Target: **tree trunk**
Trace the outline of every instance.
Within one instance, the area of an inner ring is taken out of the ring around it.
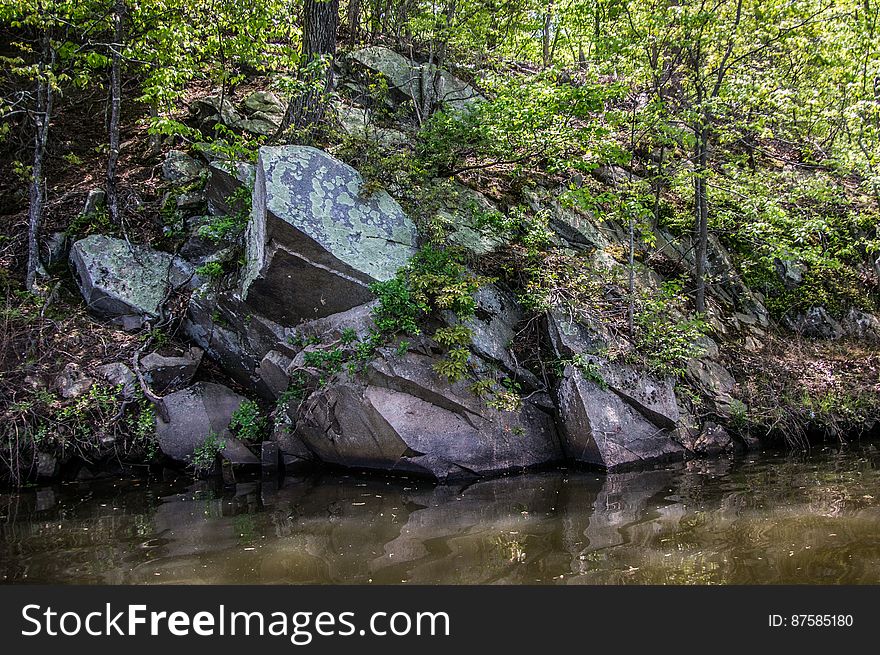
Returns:
[[[544,18],[542,30],[542,42],[543,68],[549,68],[551,61],[551,33],[553,10],[553,0],[548,0],[548,2]]]
[[[318,124],[323,117],[326,107],[326,99],[333,86],[333,61],[336,50],[336,40],[339,17],[339,0],[304,0],[303,11],[303,40],[301,77],[304,87],[303,92],[291,99],[279,133],[291,127],[302,129]],[[323,60],[323,65],[314,68],[319,60]]]
[[[705,177],[707,172],[708,152],[708,129],[705,122],[701,122],[696,131],[695,156],[696,163],[695,188],[695,270],[694,274],[695,290],[695,308],[697,312],[705,312],[706,278],[708,238],[708,209]]]
[[[352,42],[358,42],[360,30],[361,10],[361,0],[349,0],[346,19],[349,35]]]
[[[113,19],[114,25],[114,43],[112,47],[111,64],[111,111],[109,125],[109,150],[106,174],[106,188],[107,206],[110,220],[112,225],[121,225],[121,218],[119,213],[116,171],[119,155],[120,136],[119,129],[121,109],[121,82],[122,52],[124,45],[124,17],[126,9],[124,0],[115,0]]]
[[[34,117],[35,128],[34,155],[29,196],[28,229],[28,256],[26,274],[26,288],[33,293],[36,289],[36,276],[40,267],[39,234],[44,202],[43,191],[43,165],[48,136],[50,119],[52,108],[52,90],[50,76],[47,67],[51,68],[54,63],[54,56],[48,34],[43,33],[42,44],[37,81],[36,102]]]

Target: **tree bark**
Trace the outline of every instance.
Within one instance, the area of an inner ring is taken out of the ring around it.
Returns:
[[[707,172],[709,131],[705,121],[696,128],[695,159],[697,165],[695,179],[695,281],[695,308],[697,312],[706,312],[706,279],[708,236],[708,209],[705,177]]]
[[[26,272],[26,288],[32,292],[36,291],[36,277],[40,266],[39,235],[42,218],[44,198],[43,193],[43,168],[52,108],[52,89],[49,70],[55,62],[48,33],[42,35],[42,43],[37,81],[36,98],[36,105],[34,114],[35,132],[34,153],[31,184],[29,193],[28,230],[28,256]]]
[[[111,109],[109,125],[109,150],[106,174],[106,188],[107,206],[110,220],[112,225],[122,225],[119,210],[116,170],[119,156],[120,136],[122,53],[124,45],[124,18],[126,10],[124,0],[116,0],[113,13],[114,31],[114,43],[112,47],[111,62]]]
[[[553,0],[548,0],[546,11],[544,17],[542,29],[542,49],[543,69],[550,67],[551,57],[551,34],[552,20],[554,5]]]
[[[303,92],[291,99],[280,129],[279,134],[291,127],[302,129],[315,125],[322,119],[326,108],[326,98],[333,87],[333,71],[332,64],[336,49],[336,40],[339,18],[339,0],[304,0],[303,9],[303,39],[301,80],[305,86]],[[313,68],[318,60],[323,60],[323,65],[318,71]]]

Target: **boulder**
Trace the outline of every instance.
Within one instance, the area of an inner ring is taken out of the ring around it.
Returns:
[[[371,46],[351,52],[348,58],[358,64],[383,75],[397,92],[415,101],[420,108],[428,101],[429,106],[446,105],[456,110],[464,110],[485,99],[477,91],[445,70],[437,71],[436,67],[415,63],[387,48],[379,46]]]
[[[99,366],[94,370],[97,376],[112,386],[118,386],[122,388],[122,393],[126,398],[130,398],[134,396],[138,384],[136,376],[127,365],[121,362],[113,362]]]
[[[182,151],[176,150],[171,150],[167,154],[162,166],[163,178],[178,185],[184,185],[193,182],[201,175],[204,170],[204,166],[192,157]]]
[[[66,261],[69,255],[70,245],[69,235],[65,232],[53,232],[44,239],[42,245],[42,261],[49,270]]]
[[[465,319],[461,323],[471,331],[472,349],[483,358],[504,367],[508,372],[515,372],[519,367],[511,354],[510,349],[516,334],[516,328],[524,317],[522,309],[511,294],[501,290],[497,285],[491,284],[480,287],[473,296],[477,306],[474,315]],[[450,324],[456,324],[460,322],[456,317],[452,312],[444,312],[443,319]]]
[[[557,307],[549,311],[546,318],[548,335],[555,354],[559,359],[570,359],[576,355],[602,352],[607,347],[611,339],[611,335],[606,333],[598,322],[587,326],[584,321],[578,320],[563,308]]]
[[[716,411],[724,415],[729,415],[734,402],[732,395],[736,382],[732,375],[719,363],[706,359],[690,359],[687,364],[685,372],[686,381],[713,404]]]
[[[302,145],[260,148],[253,199],[253,211],[246,235],[247,261],[242,282],[242,299],[256,312],[281,325],[292,326],[303,320],[318,318],[344,311],[373,299],[368,287],[374,281],[391,279],[415,252],[416,227],[390,195],[381,190],[366,194],[362,191],[363,180],[357,171],[320,150]]]
[[[500,247],[504,240],[492,233],[490,229],[479,224],[479,214],[489,214],[499,211],[482,193],[453,181],[450,183],[445,180],[434,180],[437,187],[444,190],[442,194],[443,204],[436,212],[433,220],[445,230],[447,240],[452,244],[460,247],[477,257],[486,255]]]
[[[787,259],[775,258],[773,263],[778,277],[787,290],[792,290],[798,287],[802,283],[805,267],[803,263],[792,259]]]
[[[233,436],[228,428],[232,415],[245,399],[221,384],[200,382],[180,391],[167,395],[162,399],[168,414],[168,422],[156,417],[156,433],[160,449],[165,456],[180,463],[190,464],[196,448],[202,445],[207,437],[213,433],[226,444],[220,455],[234,465],[259,466],[260,460],[240,441]]]
[[[209,213],[213,216],[232,216],[242,214],[246,216],[251,212],[248,200],[255,181],[255,167],[251,164],[244,162],[236,162],[224,160],[211,161],[209,168],[209,177],[206,189],[206,193]],[[238,190],[243,187],[247,188],[243,194]]]
[[[340,374],[329,384],[313,393],[304,404],[310,408],[296,424],[296,434],[310,451],[324,462],[349,467],[419,474],[439,481],[522,469],[560,460],[561,452],[552,418],[529,399],[516,411],[501,411],[488,407],[470,391],[466,381],[451,383],[434,372],[435,358],[411,352],[399,357],[390,349],[382,349],[379,357],[369,365],[365,381]]]
[[[553,194],[542,188],[528,190],[525,195],[529,205],[535,212],[545,211],[549,213],[549,226],[553,232],[574,247],[604,249],[608,247],[610,241],[598,230],[596,218],[590,213],[562,203],[558,199],[558,194]]]
[[[842,326],[845,334],[848,336],[873,342],[880,342],[880,320],[874,315],[852,307],[842,321]]]
[[[58,392],[61,397],[67,399],[77,398],[90,390],[95,383],[95,379],[86,375],[75,362],[69,362],[64,368],[56,380],[55,385]]]
[[[238,124],[242,117],[233,104],[228,95],[223,95],[221,100],[221,94],[216,94],[197,99],[190,104],[190,111],[197,120],[200,127],[210,129],[217,123],[221,122],[227,126],[234,127]]]
[[[70,260],[77,283],[90,311],[126,329],[136,329],[141,327],[145,321],[158,317],[163,303],[171,293],[187,285],[193,278],[193,270],[189,264],[169,254],[102,235],[92,235],[75,243],[71,249]]]
[[[787,316],[786,320],[787,326],[794,331],[806,337],[825,339],[838,339],[844,335],[845,331],[839,322],[830,316],[823,306],[811,307],[803,313],[799,314],[792,318]]]
[[[261,113],[281,117],[285,113],[286,107],[283,101],[270,91],[261,90],[257,90],[248,95],[242,102],[242,108],[250,113]]]
[[[163,356],[156,352],[150,353],[141,359],[140,363],[143,371],[145,380],[160,392],[171,387],[177,387],[186,385],[192,380],[200,364],[204,351],[198,347],[193,347],[181,356]]]
[[[237,240],[240,234],[231,233],[220,233],[212,227],[216,219],[212,216],[195,216],[186,221],[189,232],[189,236],[178,252],[179,256],[191,263],[198,266],[210,261],[226,262],[233,258]]]
[[[735,443],[729,433],[722,427],[713,422],[709,421],[703,427],[702,431],[695,441],[693,449],[697,454],[710,456],[732,451],[735,447]]]
[[[380,127],[373,124],[368,110],[338,102],[334,103],[337,117],[345,133],[352,137],[368,140],[372,140],[387,148],[396,148],[407,144],[409,140],[406,134],[398,130]]]
[[[578,367],[569,365],[565,368],[557,393],[557,399],[563,448],[568,457],[577,462],[601,467],[610,470],[653,461],[682,458],[686,451],[673,437],[674,431],[664,425],[659,426],[639,410],[640,404],[586,376]]]
[[[106,194],[104,190],[100,188],[96,188],[89,191],[81,214],[88,215],[94,214],[106,207]]]

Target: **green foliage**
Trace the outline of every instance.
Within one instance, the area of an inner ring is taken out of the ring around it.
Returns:
[[[669,375],[677,377],[683,375],[687,361],[702,354],[703,350],[697,343],[705,334],[708,326],[702,317],[689,318],[680,313],[685,303],[680,282],[667,282],[656,292],[646,293],[641,297],[635,317],[636,334],[635,341],[637,352],[649,369],[660,375]]]
[[[217,457],[226,446],[225,440],[219,438],[219,436],[213,431],[207,435],[202,443],[194,449],[192,458],[190,464],[197,475],[209,472],[214,468]]]
[[[229,425],[230,431],[237,437],[249,443],[259,443],[265,438],[267,427],[267,422],[256,403],[250,400],[244,400],[233,413]]]
[[[196,268],[195,272],[199,276],[205,279],[215,281],[221,278],[225,273],[223,266],[220,262],[210,261]]]

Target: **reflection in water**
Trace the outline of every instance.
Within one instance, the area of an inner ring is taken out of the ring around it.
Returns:
[[[68,485],[0,495],[0,580],[8,582],[145,583],[400,583],[527,584],[880,583],[880,456],[871,445],[842,452],[823,452],[796,459],[779,456],[680,464],[657,470],[607,475],[578,471],[556,471],[488,480],[465,486],[437,486],[414,480],[369,478],[355,475],[286,479],[278,484],[250,482],[228,489],[211,483],[127,481]]]

